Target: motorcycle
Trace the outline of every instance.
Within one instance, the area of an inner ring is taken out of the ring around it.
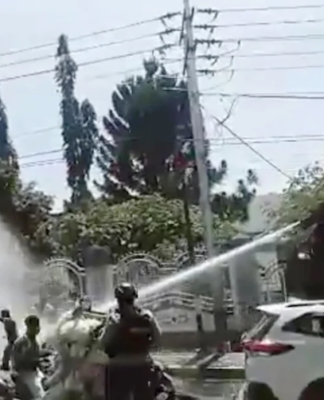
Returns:
[[[89,312],[79,314],[71,313],[63,318],[58,324],[52,337],[48,338],[46,345],[42,347],[41,369],[44,375],[43,383],[45,391],[45,400],[60,400],[64,398],[71,398],[73,392],[73,398],[77,398],[89,400],[105,400],[105,370],[109,362],[108,357],[100,350],[99,339],[102,331],[104,315]],[[150,379],[155,388],[155,400],[197,400],[192,395],[180,392],[175,387],[174,380],[165,370],[163,366],[152,361],[152,373]],[[14,375],[7,381],[0,381],[0,400],[26,399],[17,388]]]

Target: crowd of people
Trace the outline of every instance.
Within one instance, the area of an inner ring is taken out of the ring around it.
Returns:
[[[153,362],[150,353],[152,348],[160,346],[161,333],[158,323],[150,311],[140,308],[136,303],[138,293],[133,285],[125,283],[118,286],[115,291],[115,296],[117,303],[117,307],[109,312],[102,327],[99,339],[100,348],[105,352],[109,360],[105,369],[105,400],[128,400],[130,396],[135,400],[154,400],[159,392],[164,390],[156,381],[162,382],[162,375],[165,379],[165,385],[172,384],[161,371]],[[18,395],[23,400],[36,400],[43,399],[51,379],[41,381],[38,373],[41,367],[42,348],[39,344],[37,338],[41,328],[38,316],[34,315],[27,316],[25,320],[25,333],[19,337],[16,323],[11,316],[9,310],[2,310],[0,320],[3,324],[7,338],[7,345],[4,349],[1,368],[6,371],[10,370],[15,381]],[[73,315],[75,317],[91,309],[91,303],[84,298],[75,309]],[[173,390],[169,391],[170,397]]]

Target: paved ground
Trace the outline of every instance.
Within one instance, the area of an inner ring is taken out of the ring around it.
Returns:
[[[182,387],[179,388],[196,396],[203,400],[232,400],[237,398],[242,387],[245,382],[240,380],[234,381],[223,381],[221,380],[215,381],[188,380],[182,382]]]
[[[208,368],[219,369],[224,369],[228,368],[233,369],[244,369],[244,353],[228,353],[216,361],[211,363]]]
[[[196,353],[194,352],[179,352],[165,351],[161,351],[163,352],[154,353],[153,358],[159,362],[160,362],[165,365],[185,365],[189,362],[188,361],[195,357]]]

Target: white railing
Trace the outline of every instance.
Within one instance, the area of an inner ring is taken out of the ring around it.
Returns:
[[[183,292],[179,291],[173,291],[171,292],[166,292],[153,295],[147,297],[140,301],[142,306],[153,310],[159,308],[163,303],[164,308],[175,307],[185,307],[194,310],[200,309],[202,312],[209,313],[213,313],[214,306],[214,302],[212,298],[207,296],[196,296],[190,293]],[[227,310],[230,315],[233,311],[233,302],[231,298],[226,298],[224,302]]]

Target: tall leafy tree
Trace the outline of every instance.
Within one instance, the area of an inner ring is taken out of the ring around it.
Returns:
[[[35,242],[36,235],[41,225],[49,220],[52,206],[52,199],[40,191],[36,189],[34,183],[23,184],[20,178],[19,173],[18,156],[10,139],[8,118],[4,104],[0,98],[0,194],[1,198],[0,205],[0,214],[3,220],[10,225],[13,230],[26,242],[30,249],[34,250],[39,254],[44,254],[44,247]]]
[[[122,82],[112,94],[112,107],[102,121],[106,132],[100,137],[98,165],[102,173],[103,180],[99,186],[104,195],[119,201],[141,194],[160,193],[165,197],[172,198],[183,198],[183,183],[186,179],[186,197],[191,204],[199,204],[199,194],[198,175],[196,166],[187,87],[185,81],[180,81],[155,60],[144,61],[144,75],[135,77]],[[212,204],[214,211],[223,218],[227,218],[230,214],[237,219],[246,219],[248,205],[254,195],[254,190],[250,185],[256,183],[256,178],[252,171],[248,171],[247,179],[240,180],[235,194],[228,195],[223,193],[211,194]],[[226,176],[228,170],[226,161],[221,161],[219,167],[215,168],[208,159],[209,151],[209,144],[206,140],[206,151],[207,167],[211,189],[213,193],[216,185],[220,183]]]
[[[0,212],[3,218],[10,219],[9,215],[12,215],[14,196],[18,180],[19,172],[17,156],[10,139],[9,132],[9,125],[5,105],[0,97],[0,193],[1,197],[0,208]]]
[[[286,283],[287,288],[290,294],[310,298],[323,298],[324,294],[324,271],[323,267],[324,251],[323,243],[324,237],[324,170],[318,162],[301,169],[295,177],[291,180],[281,196],[281,201],[278,208],[274,210],[269,210],[269,216],[280,226],[284,226],[299,221],[303,222],[301,224],[291,237],[288,243],[284,243],[279,246],[279,252],[282,256],[283,261],[286,265],[285,271]]]
[[[90,102],[86,100],[80,105],[75,95],[75,91],[76,77],[78,68],[76,63],[70,55],[67,36],[61,35],[58,40],[58,46],[56,56],[58,60],[55,73],[55,78],[60,90],[62,97],[60,106],[60,110],[62,118],[62,132],[64,152],[64,156],[67,166],[67,181],[72,193],[71,200],[72,205],[78,205],[84,199],[88,198],[90,195],[88,188],[88,181],[93,159],[98,132],[96,121],[97,117],[94,109]]]

